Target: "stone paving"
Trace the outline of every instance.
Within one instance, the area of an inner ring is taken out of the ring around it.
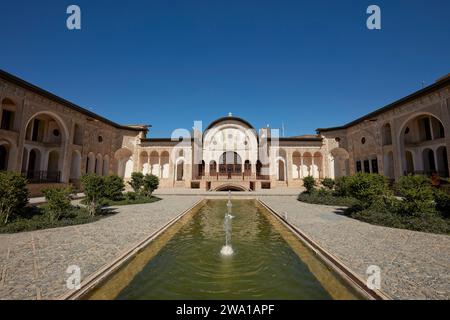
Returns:
[[[69,265],[79,265],[84,279],[115,259],[139,242],[156,231],[180,213],[191,206],[203,196],[193,194],[184,196],[166,195],[160,196],[163,200],[154,203],[117,207],[118,214],[90,224],[8,235],[0,235],[0,299],[55,299],[66,292],[65,282],[68,276],[66,270]],[[305,204],[296,200],[296,196],[288,195],[279,196],[266,194],[259,197],[279,213],[287,212],[289,221],[339,259],[362,278],[366,278],[366,268],[371,265],[378,265],[382,271],[382,290],[390,296],[397,299],[450,299],[450,237],[369,225],[338,214],[339,208],[327,206]]]
[[[83,279],[111,262],[136,244],[162,227],[179,214],[193,205],[201,197],[193,196],[178,197],[174,196],[163,196],[161,201],[148,204],[134,205],[117,207],[118,214],[89,224],[15,234],[0,234],[0,299],[55,299],[66,292],[66,279],[70,276],[66,272],[69,265],[78,265],[81,269]]]
[[[295,197],[272,197],[260,197],[264,202],[281,214],[287,211],[289,221],[299,229],[339,259],[362,278],[367,279],[366,270],[371,265],[378,265],[381,269],[381,290],[394,299],[450,299],[450,237],[445,235],[438,235],[376,226],[365,223],[337,214],[339,208],[327,206],[307,204],[297,201]]]

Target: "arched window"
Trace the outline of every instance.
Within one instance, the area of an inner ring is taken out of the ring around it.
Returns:
[[[176,170],[176,177],[177,181],[183,181],[184,179],[184,162],[183,160],[179,160],[177,163]]]
[[[1,117],[0,128],[4,130],[12,130],[14,129],[14,125],[16,110],[16,106],[13,101],[7,98],[6,98],[2,100],[1,107]]]
[[[6,171],[8,167],[8,160],[9,154],[8,156],[9,151],[6,145],[0,145],[0,171]]]
[[[425,149],[424,151],[423,149],[423,161],[425,174],[430,175],[436,170],[435,156],[433,150],[429,149]]]
[[[391,127],[389,123],[388,123],[384,125],[382,129],[382,142],[383,146],[392,145],[392,134]]]
[[[436,151],[436,156],[438,168],[438,172],[440,176],[445,177],[449,177],[449,166],[447,152],[447,148],[444,146],[440,146]]]

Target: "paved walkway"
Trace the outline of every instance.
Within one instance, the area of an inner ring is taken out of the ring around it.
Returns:
[[[135,205],[118,207],[115,215],[90,224],[38,231],[7,235],[0,235],[0,299],[55,299],[66,292],[66,279],[70,276],[66,272],[69,265],[78,265],[81,269],[82,277],[85,278],[105,265],[111,262],[138,242],[156,231],[180,213],[194,204],[200,198],[195,196],[185,197],[163,196],[163,200],[149,204]]]
[[[339,209],[334,207],[307,204],[297,201],[295,197],[275,197],[261,197],[262,200],[279,213],[287,212],[289,221],[339,259],[362,278],[366,279],[366,270],[371,265],[376,265],[381,268],[382,284],[382,290],[395,299],[450,299],[450,236],[439,235],[375,226],[360,222],[335,213]]]

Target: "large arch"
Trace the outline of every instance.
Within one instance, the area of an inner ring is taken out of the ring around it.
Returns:
[[[349,154],[346,149],[340,148],[336,148],[332,150],[331,149],[330,155],[331,153],[331,164],[330,168],[331,172],[330,176],[336,178],[349,175]]]
[[[419,173],[429,174],[436,169],[435,155],[433,150],[435,150],[444,143],[444,139],[448,133],[446,133],[442,122],[435,114],[424,112],[419,112],[412,115],[403,121],[397,136],[399,148],[399,154],[404,156],[401,159],[400,167],[403,174],[421,172]],[[417,155],[418,159],[415,161],[413,154]],[[411,172],[412,166],[414,170]]]
[[[237,184],[223,184],[225,185],[221,185],[215,188],[214,191],[248,191],[248,189],[241,185]]]
[[[119,177],[126,178],[131,178],[131,175],[133,171],[133,167],[134,163],[132,155],[132,151],[127,148],[121,148],[115,152],[114,157],[117,161],[117,174]]]
[[[146,151],[142,151],[139,156],[139,171],[143,173],[144,175],[148,173],[150,173],[149,164],[149,156],[147,152]]]
[[[242,159],[240,155],[236,152],[232,151],[225,151],[227,152],[223,152],[219,159],[219,173],[222,174],[226,174],[230,175],[235,174],[241,174],[242,172]]]

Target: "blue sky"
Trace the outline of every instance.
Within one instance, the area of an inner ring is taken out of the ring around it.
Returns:
[[[194,120],[202,120],[205,127],[213,120],[231,112],[250,121],[257,128],[266,126],[279,127],[284,122],[287,135],[314,133],[316,128],[343,124],[421,88],[423,80],[428,86],[441,76],[450,72],[450,2],[445,0],[333,1],[234,1],[167,1],[24,1],[1,1],[0,38],[0,68],[119,123],[147,123],[153,125],[151,137],[169,136],[174,128],[191,128]],[[69,31],[66,27],[66,7],[71,4],[80,5],[82,13],[82,31]],[[382,12],[382,30],[372,32],[366,28],[366,8],[372,4],[380,5]]]

